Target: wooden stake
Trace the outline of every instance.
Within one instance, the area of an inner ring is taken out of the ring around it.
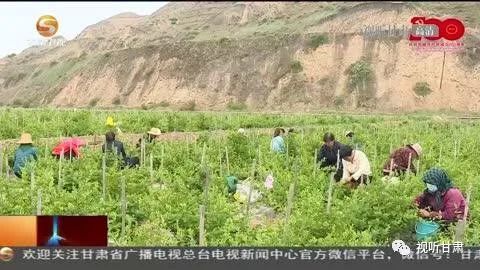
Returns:
[[[291,183],[289,189],[287,200],[287,205],[285,219],[284,236],[284,240],[287,234],[288,225],[290,216],[292,211],[293,205],[294,196],[295,190],[295,183]]]
[[[390,163],[390,170],[389,175],[391,178],[394,174],[394,167],[393,169],[394,165],[394,160],[395,159],[391,158]]]
[[[106,200],[106,155],[104,154],[102,158],[102,197],[105,202]]]
[[[443,59],[442,70],[440,81],[440,85],[439,89],[442,89],[443,77],[445,64],[446,52],[447,51],[444,51],[444,55]]]
[[[43,215],[42,214],[42,195],[40,190],[38,190],[37,193],[37,213],[36,211],[37,216]]]
[[[442,158],[443,146],[441,143],[440,147],[440,151],[439,156],[438,163],[441,163]]]
[[[7,180],[11,177],[10,176],[9,168],[10,170],[8,162],[8,157],[5,157],[5,163],[6,167],[5,165],[6,172],[6,176]]]
[[[62,152],[61,152],[59,161],[58,176],[58,188],[59,190],[62,189],[63,185],[62,172],[62,162],[64,158],[64,150],[62,147]]]
[[[252,164],[251,181],[250,186],[249,193],[246,205],[246,216],[248,220],[250,207],[251,202],[251,198],[252,192],[254,185],[253,185],[255,181],[255,173],[256,163],[256,159],[254,159]]]
[[[329,214],[331,209],[332,196],[333,190],[333,186],[335,181],[334,180],[334,173],[333,171],[330,175],[330,180],[328,192],[327,206],[326,210],[327,214]]]
[[[206,243],[205,234],[205,207],[204,205],[200,205],[199,210],[199,246],[204,247]]]
[[[407,175],[410,175],[411,163],[412,159],[412,155],[410,152],[408,162],[407,172]]]
[[[150,164],[149,168],[150,176],[150,180],[153,184],[154,178],[153,162],[153,157],[152,153],[150,153],[149,158],[150,159],[149,162],[150,160],[149,166]]]
[[[31,205],[33,212],[34,216],[36,214],[35,209],[35,183],[34,172],[32,169],[30,179],[30,191],[31,201]]]
[[[122,214],[121,235],[121,236],[123,240],[125,236],[126,224],[126,211],[127,207],[126,190],[126,186],[125,179],[122,175],[121,186],[121,216]]]
[[[455,140],[454,145],[454,157],[456,160],[457,156],[457,144],[458,144],[457,140]]]
[[[463,218],[457,222],[457,224],[455,228],[454,241],[457,242],[463,242],[465,234],[465,232],[467,228],[467,221],[471,196],[471,191],[472,187],[470,186],[468,190],[465,207],[464,214]]]
[[[45,160],[48,156],[48,151],[49,153],[48,148],[48,144],[46,143],[45,142],[44,155]]]
[[[228,152],[228,148],[226,145],[225,150],[226,155],[227,171],[227,176],[230,176],[230,172],[229,157]]]
[[[145,138],[142,138],[141,142],[141,146],[140,161],[140,166],[142,167],[144,166],[145,158],[144,160],[145,152]]]
[[[161,168],[163,171],[164,165],[164,146],[162,143],[161,150]]]
[[[0,145],[0,176],[2,175],[3,171],[3,147],[1,143]]]
[[[206,147],[206,145],[204,142],[202,151],[201,164],[204,165],[205,163]]]

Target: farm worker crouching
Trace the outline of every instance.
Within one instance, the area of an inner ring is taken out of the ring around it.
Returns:
[[[370,164],[366,154],[359,150],[354,150],[349,146],[343,146],[340,150],[340,158],[342,158],[343,168],[343,174],[342,179],[339,183],[348,185],[351,187],[356,187],[361,184],[367,184],[372,173]]]
[[[147,135],[139,139],[139,140],[136,146],[139,148],[141,147],[142,140],[145,140],[145,144],[146,143],[150,144],[155,142],[155,139],[161,135],[161,130],[157,128],[151,128],[150,131],[147,132]]]
[[[285,130],[282,128],[276,128],[274,132],[273,138],[272,138],[270,147],[273,152],[278,153],[285,153],[285,143],[283,137],[285,133]]]
[[[125,161],[127,157],[124,147],[123,143],[115,139],[115,133],[110,131],[106,133],[105,138],[106,142],[102,146],[102,152],[104,153],[107,151],[111,151],[116,150],[116,155],[120,156],[123,161]]]
[[[335,141],[335,137],[332,133],[328,132],[324,134],[323,140],[324,144],[322,146],[318,151],[317,159],[317,163],[319,163],[320,168],[333,167],[336,169],[336,174],[335,172],[334,178],[337,182],[341,179],[343,167],[343,165],[340,159],[338,159],[339,155],[339,149],[344,146],[336,140]],[[338,164],[338,169],[337,167]]]
[[[17,142],[19,146],[15,152],[14,157],[14,165],[13,169],[14,173],[18,178],[22,178],[22,170],[27,163],[32,160],[38,160],[37,153],[37,149],[33,146],[33,142],[30,134],[26,133],[22,133],[19,141]]]
[[[353,149],[358,150],[363,150],[363,143],[356,137],[354,132],[352,131],[347,131],[345,132],[345,136],[347,139],[347,145],[350,145]]]
[[[102,145],[102,152],[105,153],[106,151],[111,152],[112,152],[115,148],[116,152],[115,154],[119,156],[122,160],[124,164],[130,167],[133,167],[139,164],[139,158],[137,157],[128,157],[126,154],[125,149],[123,143],[115,139],[116,136],[114,132],[107,132],[105,136],[106,143]],[[123,165],[122,168],[124,167]]]
[[[58,159],[62,156],[62,154],[65,159],[75,158],[79,158],[80,154],[80,148],[86,145],[86,143],[82,140],[78,138],[70,138],[62,141],[54,147],[53,152],[52,150],[52,155]]]
[[[394,151],[386,162],[383,168],[383,174],[386,176],[392,174],[397,176],[404,173],[408,171],[409,166],[412,173],[416,174],[416,169],[413,163],[413,161],[419,158],[422,154],[422,147],[417,143],[413,144],[410,144],[404,147],[398,149]]]
[[[463,218],[466,204],[464,197],[459,189],[453,187],[451,180],[445,170],[437,167],[427,170],[423,177],[423,182],[425,183],[426,187],[425,191],[415,199],[414,203],[419,209],[419,215],[424,218],[432,218],[452,222]]]

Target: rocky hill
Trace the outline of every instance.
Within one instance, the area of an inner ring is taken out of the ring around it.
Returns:
[[[0,59],[0,103],[5,105],[32,106],[46,105],[75,107],[94,106],[108,107],[117,106],[131,107],[152,106],[188,110],[199,109],[212,110],[235,109],[301,111],[319,110],[329,108],[389,111],[434,110],[480,111],[480,60],[479,39],[480,6],[476,3],[346,2],[173,2],[148,16],[141,16],[131,13],[123,13],[88,27],[74,39],[59,47],[36,49],[29,48],[20,54]],[[460,18],[465,22],[467,29],[464,52],[446,54],[443,81],[440,89],[443,53],[415,53],[403,37],[384,37],[368,38],[361,32],[368,26],[409,26],[410,18],[421,15]]]

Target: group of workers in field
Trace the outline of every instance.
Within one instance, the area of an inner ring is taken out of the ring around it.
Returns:
[[[139,165],[140,159],[136,157],[127,156],[124,145],[122,142],[116,139],[116,133],[121,133],[121,132],[117,124],[113,122],[113,118],[109,117],[108,116],[106,125],[109,130],[105,135],[105,141],[102,147],[102,153],[113,153],[121,161],[120,168],[131,167],[129,168]],[[14,154],[13,163],[13,172],[18,178],[22,178],[22,171],[28,162],[33,160],[38,161],[38,149],[33,145],[32,136],[28,133],[23,133],[17,143],[19,145]],[[68,138],[63,140],[62,140],[53,148],[51,153],[54,158],[68,160],[80,158],[80,148],[86,146],[86,142],[78,138]],[[138,140],[136,146],[139,150],[143,144],[153,144],[156,138],[162,134],[159,128],[152,128]]]
[[[352,131],[348,131],[344,134],[349,143],[345,144],[338,142],[333,134],[329,132],[324,134],[323,141],[324,143],[317,152],[317,163],[320,168],[325,168],[332,173],[333,177],[340,185],[344,185],[353,188],[370,183],[372,180],[372,173],[371,166],[366,154],[362,150],[363,146],[360,140],[357,139]],[[464,218],[466,207],[466,202],[464,196],[460,190],[452,185],[452,181],[445,170],[437,167],[433,167],[426,171],[422,178],[425,185],[425,189],[422,194],[415,198],[413,203],[418,209],[418,213],[420,217],[430,219],[435,219],[447,222],[453,222]],[[417,170],[414,165],[414,160],[418,160],[422,155],[422,147],[417,143],[398,148],[392,152],[382,168],[383,180],[388,181],[401,178],[408,172],[416,174]],[[280,128],[276,128],[271,143],[271,151],[278,153],[285,153],[285,141],[284,143],[285,130]]]
[[[372,170],[368,157],[363,151],[363,144],[352,131],[348,131],[344,134],[349,143],[343,144],[336,140],[335,135],[329,132],[323,135],[323,144],[317,151],[317,162],[318,166],[330,172],[334,180],[340,185],[344,185],[353,188],[369,184],[372,180]],[[419,216],[448,222],[457,221],[465,217],[466,201],[461,191],[452,185],[452,181],[445,170],[441,168],[434,167],[427,170],[422,177],[426,189],[414,200],[414,204],[418,209]],[[394,150],[386,161],[382,169],[383,179],[387,181],[394,179],[400,179],[408,172],[414,174],[418,172],[413,162],[422,156],[422,147],[417,142]],[[15,150],[13,172],[17,177],[22,178],[22,170],[29,160],[38,160],[38,150],[34,147],[31,135],[25,132],[18,141],[19,147]],[[120,130],[113,124],[107,124],[110,130],[105,134],[105,142],[102,146],[102,153],[112,152],[123,161],[122,167],[136,167],[139,163],[139,158],[127,156],[123,143],[116,139],[116,133]],[[52,155],[58,158],[72,159],[80,157],[80,148],[86,145],[81,139],[70,138],[62,141],[52,149]],[[272,152],[281,153],[286,153],[286,146],[284,138],[287,132],[281,128],[276,128],[270,146]],[[157,128],[152,128],[147,134],[140,138],[136,146],[140,148],[145,144],[152,144],[162,132]],[[240,129],[239,133],[244,133],[244,129]],[[294,132],[291,128],[288,133]]]

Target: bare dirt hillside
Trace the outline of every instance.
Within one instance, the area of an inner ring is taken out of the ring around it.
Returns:
[[[45,105],[77,107],[92,106],[122,106],[126,107],[157,106],[186,110],[200,109],[213,110],[234,109],[306,111],[330,108],[387,111],[439,110],[480,111],[480,40],[479,35],[480,7],[477,3],[341,2],[175,2],[167,5],[149,16],[141,16],[131,13],[123,13],[88,27],[73,40],[67,42],[65,46],[53,48],[30,48],[18,55],[0,59],[0,103],[21,106],[38,106]],[[444,53],[414,53],[404,37],[388,37],[366,38],[361,32],[367,26],[409,26],[410,18],[420,15],[444,17],[454,16],[463,20],[467,27],[464,52],[446,54],[442,88],[439,88]]]

